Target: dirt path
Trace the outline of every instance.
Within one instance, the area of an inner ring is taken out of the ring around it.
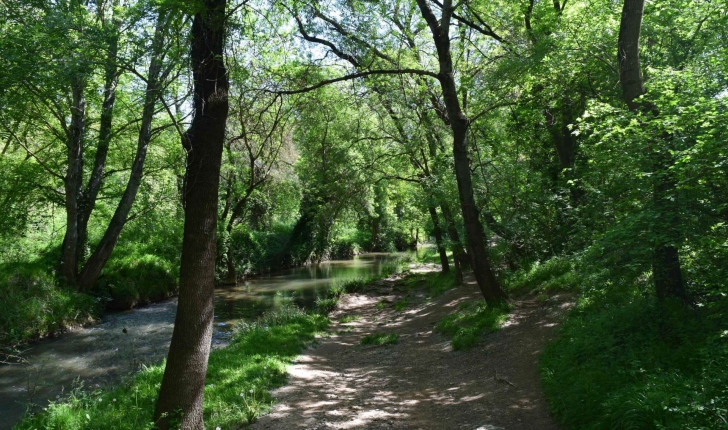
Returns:
[[[426,302],[423,292],[410,299],[411,305],[401,313],[388,306],[384,309],[377,305],[382,299],[393,302],[403,295],[395,280],[380,281],[373,292],[345,296],[332,319],[338,320],[345,315],[358,315],[360,319],[349,323],[335,323],[332,328],[335,335],[321,339],[318,345],[307,350],[290,369],[289,384],[273,392],[278,401],[270,413],[253,425],[252,429],[391,429],[548,430],[557,428],[550,417],[540,390],[537,369],[538,356],[546,341],[557,335],[555,327],[569,304],[566,299],[557,297],[547,303],[521,302],[517,304],[503,329],[487,336],[481,344],[466,352],[453,352],[447,339],[432,330],[434,325],[464,301],[480,297],[473,279],[464,286],[447,292],[431,302]],[[399,334],[399,343],[391,346],[364,347],[359,344],[363,336],[377,332],[395,332]]]

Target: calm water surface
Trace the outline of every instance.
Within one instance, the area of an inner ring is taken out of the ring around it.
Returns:
[[[82,384],[87,389],[101,388],[118,382],[144,364],[156,363],[165,358],[171,337],[177,304],[175,298],[146,307],[104,316],[99,324],[31,345],[23,355],[28,361],[28,365],[0,365],[0,429],[10,429],[24,413],[29,403],[42,405]],[[246,281],[238,285],[218,288],[215,294],[215,330],[213,345],[220,346],[225,344],[235,323],[243,319],[253,319],[267,310],[291,300],[300,306],[312,307],[317,295],[325,291],[333,281],[366,277],[380,273],[385,262],[397,254],[363,254],[351,260],[331,261],[312,266],[294,269]]]

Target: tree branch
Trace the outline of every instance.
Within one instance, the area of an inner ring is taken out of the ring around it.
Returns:
[[[272,91],[266,90],[264,91],[281,95],[288,95],[306,93],[331,84],[360,78],[375,75],[397,75],[408,74],[433,77],[434,78],[439,79],[439,75],[433,72],[419,69],[407,69],[394,69],[374,70],[350,74],[348,75],[336,78],[325,80],[311,86],[295,90]]]

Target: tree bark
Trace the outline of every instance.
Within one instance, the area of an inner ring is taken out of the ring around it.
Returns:
[[[653,168],[653,205],[660,221],[653,228],[652,235],[657,241],[653,252],[652,265],[653,277],[657,295],[660,300],[671,297],[687,302],[687,296],[682,275],[678,249],[676,245],[680,240],[678,209],[675,204],[676,182],[669,168],[672,163],[668,152],[655,147],[651,156]],[[638,100],[646,92],[642,75],[639,54],[640,34],[644,10],[645,0],[625,0],[622,11],[618,44],[618,59],[620,78],[624,100],[631,111],[645,115],[658,116],[659,112],[654,104]],[[665,134],[664,139],[668,142],[671,137]]]
[[[78,237],[79,250],[78,255],[79,260],[83,258],[81,249],[86,246],[88,239],[88,223],[102,185],[106,161],[112,135],[113,113],[116,97],[116,89],[118,82],[118,51],[120,19],[115,15],[111,20],[111,24],[103,27],[108,27],[109,35],[108,54],[104,69],[105,75],[103,99],[99,125],[99,135],[94,164],[89,181],[79,202]]]
[[[180,276],[180,292],[174,330],[155,413],[155,422],[161,430],[169,429],[174,422],[178,422],[181,429],[203,430],[203,406],[204,386],[211,341],[213,316],[214,273],[215,269],[218,198],[220,171],[228,109],[228,78],[224,62],[224,40],[226,13],[226,0],[202,0],[200,9],[194,17],[191,33],[191,56],[194,84],[194,115],[192,123],[182,141],[188,152],[184,197],[185,221]]]
[[[464,249],[460,240],[449,205],[443,202],[440,206],[447,226],[448,235],[452,244],[454,265],[455,269],[456,283],[461,286],[463,282],[462,266],[466,264],[467,254]]]
[[[152,56],[148,76],[137,148],[130,175],[127,185],[114,213],[101,240],[84,266],[78,278],[79,291],[88,292],[96,282],[113,251],[123,228],[126,223],[141,183],[146,156],[152,133],[152,123],[157,99],[159,95],[165,27],[167,22],[164,12],[160,12],[155,30],[152,47]],[[103,164],[101,169],[103,173]]]
[[[449,263],[447,255],[446,250],[443,244],[442,231],[439,222],[438,217],[435,206],[431,205],[427,207],[433,223],[433,234],[435,238],[438,251],[441,263],[442,270],[441,268],[442,273],[448,273],[450,270]]]
[[[86,128],[85,120],[86,110],[86,102],[84,94],[84,77],[76,75],[73,79],[71,85],[72,98],[71,121],[67,137],[67,155],[68,167],[64,180],[66,219],[66,230],[62,247],[61,273],[69,285],[75,285],[78,271],[79,239],[78,233],[79,201],[81,197],[83,176],[83,144]]]
[[[455,170],[460,200],[470,252],[472,270],[485,300],[490,303],[504,301],[507,297],[496,280],[487,255],[483,231],[479,218],[478,210],[474,198],[468,153],[467,133],[470,125],[469,119],[461,109],[457,88],[455,81],[450,46],[449,28],[453,10],[452,1],[447,0],[443,3],[442,12],[442,17],[439,23],[426,0],[417,0],[418,6],[431,31],[437,49],[439,68],[438,76],[453,135],[453,150]]]

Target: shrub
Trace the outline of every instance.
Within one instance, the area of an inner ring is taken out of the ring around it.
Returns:
[[[542,292],[548,292],[574,289],[579,283],[579,277],[575,269],[575,258],[567,257],[556,257],[541,263],[537,262],[528,269],[517,271],[506,279],[505,283],[510,290],[517,294],[537,291]]]
[[[150,254],[134,254],[110,261],[98,283],[95,291],[107,299],[107,307],[113,309],[128,309],[139,305],[166,298],[176,293],[178,280],[179,262]]]

